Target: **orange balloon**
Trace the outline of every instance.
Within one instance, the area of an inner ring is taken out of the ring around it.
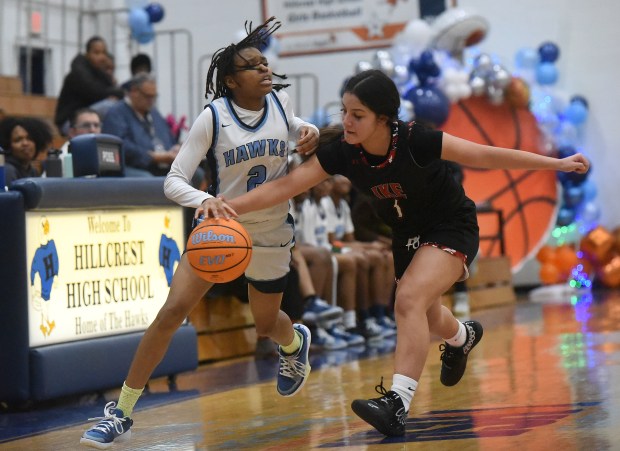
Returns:
[[[568,273],[579,263],[579,259],[575,251],[572,247],[567,245],[564,245],[559,247],[556,251],[556,264],[559,270],[564,273]]]
[[[612,251],[615,245],[615,238],[608,230],[601,226],[598,226],[583,237],[580,244],[580,249],[587,255],[589,259],[599,265],[606,263],[610,259]]]
[[[601,279],[604,285],[610,288],[616,288],[620,287],[620,256],[615,254],[609,262],[601,267],[600,272]]]
[[[528,84],[522,79],[517,77],[513,77],[510,82],[505,92],[505,98],[508,103],[512,106],[516,108],[524,108],[528,107],[530,99],[530,90]]]
[[[555,284],[561,282],[561,271],[554,264],[546,263],[541,266],[539,274],[541,280],[543,284],[547,285],[551,284]]]
[[[556,257],[556,248],[549,245],[543,245],[539,250],[536,255],[536,259],[541,263],[547,263],[555,261]]]

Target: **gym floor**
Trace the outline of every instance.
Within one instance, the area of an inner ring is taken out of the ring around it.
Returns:
[[[519,301],[514,305],[474,312],[471,316],[485,326],[485,337],[472,353],[464,379],[455,387],[444,387],[439,383],[440,360],[439,341],[433,342],[408,421],[406,436],[397,438],[385,438],[353,414],[349,406],[353,399],[376,397],[374,389],[383,376],[389,388],[393,364],[393,342],[378,348],[312,353],[313,373],[301,393],[291,398],[281,398],[275,391],[276,358],[245,358],[201,366],[196,371],[179,375],[173,388],[166,379],[153,380],[134,413],[133,435],[127,444],[114,443],[113,450],[336,449],[367,450],[514,450],[584,449],[601,450],[620,449],[620,332],[620,291],[561,296],[542,302]],[[105,402],[117,399],[118,389],[100,395],[89,395],[32,406],[24,411],[3,412],[0,416],[0,450],[52,450],[79,449],[79,437],[89,425],[88,418],[102,415]]]

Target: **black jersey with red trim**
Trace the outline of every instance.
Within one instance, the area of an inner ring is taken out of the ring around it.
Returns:
[[[381,218],[392,228],[395,235],[408,236],[414,233],[424,233],[454,215],[465,206],[473,207],[473,202],[467,198],[461,185],[454,180],[446,161],[441,160],[441,153],[443,132],[429,129],[419,124],[406,124],[399,121],[396,150],[393,156],[377,157],[365,152],[361,146],[351,145],[340,138],[318,150],[316,154],[323,169],[330,174],[341,174],[349,178],[356,189],[370,196]]]

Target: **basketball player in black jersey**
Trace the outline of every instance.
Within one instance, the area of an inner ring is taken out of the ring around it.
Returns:
[[[397,341],[393,379],[389,392],[381,383],[375,388],[382,397],[366,400],[355,400],[351,405],[355,413],[382,433],[389,436],[404,435],[407,416],[426,360],[432,333],[444,337],[445,344],[440,345],[442,364],[440,380],[446,386],[456,385],[464,374],[469,353],[479,342],[483,333],[482,325],[476,321],[459,322],[447,307],[441,305],[440,296],[456,282],[468,278],[468,267],[477,252],[479,239],[475,206],[451,174],[444,159],[466,166],[493,169],[543,169],[582,173],[589,170],[589,161],[581,153],[560,160],[527,152],[481,145],[412,123],[406,124],[398,120],[400,96],[392,80],[379,70],[368,70],[353,76],[346,84],[342,98],[342,120],[344,131],[327,145],[319,148],[314,156],[287,175],[227,202],[215,215],[234,215],[268,207],[308,189],[333,174],[341,174],[349,178],[355,187],[372,198],[381,217],[393,229],[393,250],[397,288],[394,308],[397,325]]]

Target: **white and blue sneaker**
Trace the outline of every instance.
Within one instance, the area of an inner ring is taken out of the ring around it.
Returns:
[[[334,336],[329,333],[325,328],[321,327],[313,327],[313,337],[314,337],[312,345],[313,349],[330,351],[342,349],[346,348],[348,346],[346,341],[340,338]]]
[[[304,385],[310,373],[311,369],[308,358],[308,355],[311,343],[311,334],[308,328],[301,324],[294,324],[293,327],[295,331],[301,335],[301,345],[299,349],[296,353],[289,355],[285,354],[280,347],[278,347],[279,355],[279,369],[277,379],[277,390],[280,395],[288,397],[296,394]]]
[[[316,324],[323,321],[338,319],[342,317],[344,311],[341,307],[332,305],[320,298],[314,296],[307,304],[302,315],[302,319],[305,323],[312,324]]]
[[[340,339],[346,342],[348,346],[354,346],[363,345],[366,341],[364,337],[360,334],[345,330],[344,325],[336,325],[328,329],[328,333],[333,337],[337,339]]]
[[[389,316],[385,315],[376,319],[376,322],[382,330],[382,334],[384,338],[396,336],[397,332],[396,327],[396,323]]]
[[[96,425],[84,432],[80,440],[80,444],[99,449],[106,449],[112,446],[114,441],[121,442],[129,440],[131,436],[131,427],[133,423],[132,419],[124,416],[122,410],[118,409],[115,402],[108,402],[104,409],[104,417],[89,418],[89,421],[101,420]]]

